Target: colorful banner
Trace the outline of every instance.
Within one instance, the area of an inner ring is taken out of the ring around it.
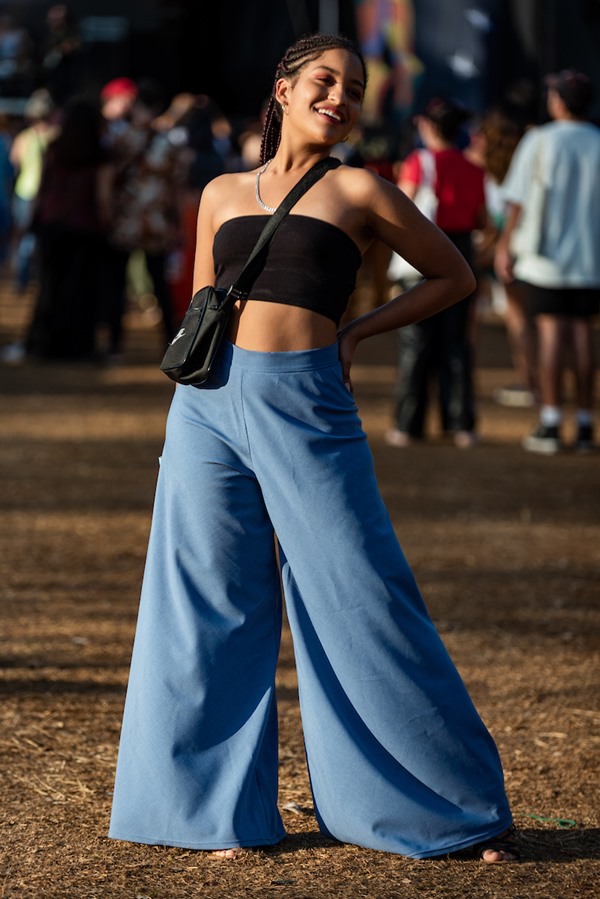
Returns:
[[[380,124],[389,117],[402,117],[411,111],[413,99],[413,80],[422,70],[422,65],[414,54],[414,10],[412,0],[356,0],[356,18],[359,41],[366,58],[369,70],[369,83],[364,105],[363,120],[366,124]]]

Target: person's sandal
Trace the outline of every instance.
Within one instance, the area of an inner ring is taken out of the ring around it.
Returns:
[[[509,829],[496,836],[476,844],[469,849],[475,856],[489,864],[507,863],[520,861],[520,850],[514,825],[512,825]],[[491,851],[509,854],[512,858],[488,862],[483,858],[485,851]]]

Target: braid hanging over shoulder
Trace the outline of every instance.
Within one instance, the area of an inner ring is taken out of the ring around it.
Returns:
[[[367,80],[367,73],[364,59],[357,45],[351,40],[341,35],[321,33],[314,33],[302,37],[287,50],[277,67],[272,90],[266,111],[261,143],[260,158],[261,166],[274,156],[280,143],[281,135],[282,110],[275,97],[276,86],[279,79],[286,78],[293,82],[302,68],[309,62],[317,58],[324,52],[331,49],[342,49],[352,53],[358,58],[362,66],[365,85]]]

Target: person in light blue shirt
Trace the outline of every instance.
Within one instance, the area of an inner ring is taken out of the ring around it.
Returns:
[[[594,368],[591,321],[600,307],[600,129],[585,119],[595,94],[587,75],[571,70],[547,77],[550,122],[525,133],[515,153],[502,189],[507,202],[507,223],[496,252],[496,267],[499,277],[506,282],[516,278],[526,284],[530,310],[536,318],[538,338],[538,363],[541,400],[540,424],[523,442],[524,449],[552,455],[564,448],[561,440],[562,408],[561,385],[565,354],[570,343],[573,348],[577,393],[577,424],[576,451],[586,453],[593,451],[593,392]]]

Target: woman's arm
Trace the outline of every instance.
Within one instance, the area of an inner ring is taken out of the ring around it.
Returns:
[[[497,242],[494,261],[494,267],[498,278],[504,283],[511,283],[514,279],[513,267],[515,261],[512,253],[510,249],[510,244],[512,236],[520,220],[522,209],[521,205],[511,202],[507,202],[505,222],[502,232]]]
[[[424,280],[382,306],[352,321],[339,332],[340,352],[345,381],[350,385],[350,367],[355,350],[359,343],[366,338],[422,320],[452,305],[472,292],[476,284],[474,276],[467,262],[443,232],[421,214],[414,204],[395,186],[367,172],[358,171],[353,191],[366,210],[366,224],[373,236],[377,237],[402,256],[424,275]]]
[[[217,178],[210,182],[203,190],[200,202],[197,223],[193,283],[193,294],[207,285],[214,285],[215,276],[213,254],[213,245],[215,232],[214,217],[214,212],[217,208],[223,192],[223,181],[229,177],[225,175]]]
[[[24,145],[26,138],[24,132],[20,132],[14,139],[9,152],[9,159],[15,171],[15,175],[20,169],[23,155],[25,150]]]

